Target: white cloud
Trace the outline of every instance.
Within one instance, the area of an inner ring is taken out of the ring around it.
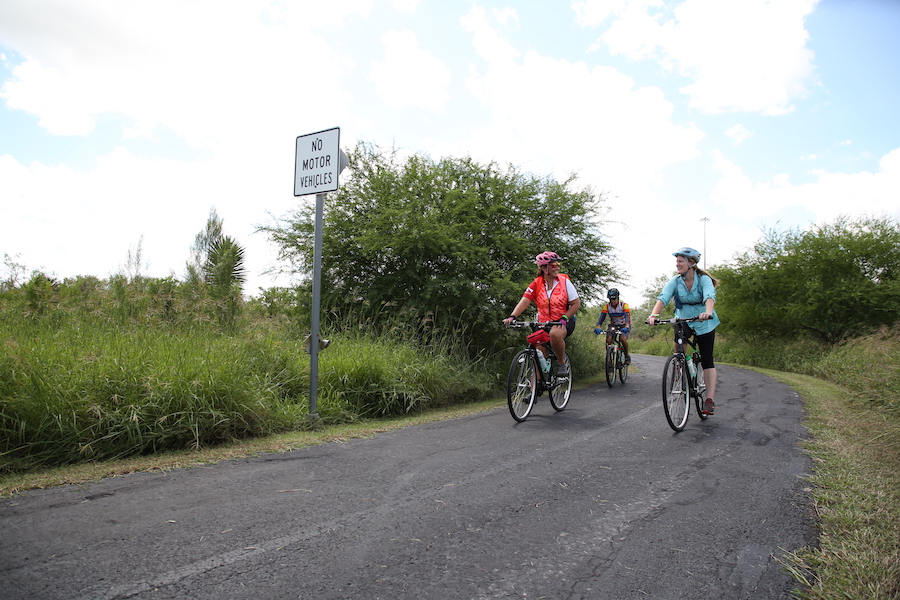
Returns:
[[[900,217],[900,206],[897,201],[900,184],[900,149],[895,149],[881,158],[879,172],[872,173],[864,171],[853,173],[830,172],[823,169],[812,170],[817,181],[796,185],[792,183],[788,174],[780,174],[767,181],[753,182],[738,165],[728,160],[719,152],[714,152],[714,159],[721,176],[709,199],[733,216],[748,219],[768,217],[770,221],[792,207],[810,211],[816,223],[830,222],[842,214],[858,213],[861,207],[868,213],[879,214],[884,213]]]
[[[805,47],[808,37],[803,21],[812,11],[819,0],[749,0],[739,3],[716,0],[688,0],[678,5],[668,14],[661,11],[662,3],[645,0],[609,4],[603,0],[586,0],[576,5],[580,23],[596,27],[612,16],[614,21],[600,36],[614,54],[621,54],[636,60],[652,58],[693,81],[680,90],[690,97],[690,105],[704,112],[750,111],[770,115],[784,114],[793,110],[793,101],[806,95],[809,86],[815,82],[812,52]]]
[[[373,61],[370,79],[374,82],[377,94],[390,108],[419,107],[438,113],[443,112],[449,99],[448,87],[452,79],[450,71],[444,63],[420,47],[416,34],[408,30],[399,31],[391,30],[382,35],[381,40],[385,47],[385,59],[381,61]]]
[[[738,145],[753,135],[753,133],[742,124],[737,124],[724,131],[726,135],[734,140]]]
[[[121,148],[98,158],[95,168],[83,174],[64,166],[50,167],[36,162],[26,167],[7,154],[0,157],[0,179],[3,183],[4,218],[0,220],[0,253],[18,254],[29,268],[42,268],[60,277],[91,274],[102,277],[115,272],[125,261],[127,252],[143,238],[144,275],[152,276],[181,275],[195,235],[203,228],[212,205],[223,219],[225,231],[247,248],[247,262],[251,275],[247,293],[255,293],[258,285],[270,285],[261,272],[274,265],[275,255],[266,238],[253,232],[265,219],[264,209],[281,215],[297,202],[290,193],[290,164],[276,179],[267,170],[257,178],[233,177],[243,169],[236,163],[230,168],[218,159],[186,163],[165,159],[142,159]],[[257,201],[264,199],[263,209]]]
[[[582,7],[583,14],[593,16],[580,19],[581,24],[599,26],[610,17],[614,17],[610,25],[601,35],[600,40],[608,45],[612,54],[623,54],[634,60],[652,58],[659,59],[658,47],[664,48],[670,44],[667,39],[673,35],[672,24],[664,24],[661,19],[665,14],[658,9],[665,7],[662,2],[651,0],[621,0],[608,4],[600,0],[587,0]]]
[[[900,153],[900,148],[890,151],[879,160],[879,172],[872,173],[864,171],[855,173],[830,172],[823,169],[813,170],[818,179],[815,183],[801,186],[798,190],[799,200],[816,212],[818,218],[822,221],[832,220],[842,214],[856,213],[861,209],[870,214],[889,214],[900,219]]]
[[[490,122],[466,141],[466,146],[487,158],[510,162],[536,173],[552,173],[561,178],[576,170],[598,189],[610,189],[621,196],[627,188],[642,187],[663,168],[698,156],[697,145],[704,135],[694,125],[680,126],[672,122],[673,106],[656,87],[636,87],[634,80],[611,68],[543,56],[533,51],[522,54],[494,28],[485,12],[475,7],[464,21],[464,27],[473,35],[473,43],[485,62],[482,67],[474,67],[466,86],[490,107]]]
[[[513,8],[507,7],[500,9],[492,9],[492,14],[499,24],[506,26],[512,23],[519,24],[519,20],[518,13]]]
[[[389,0],[392,6],[397,10],[401,12],[406,12],[411,13],[415,12],[418,7],[420,3],[420,0]]]
[[[597,27],[614,15],[621,16],[630,11],[645,12],[648,7],[662,5],[661,0],[574,0],[572,4],[572,8],[576,15],[576,22],[583,27]]]
[[[711,201],[725,210],[727,214],[749,220],[775,215],[782,210],[785,199],[784,193],[790,190],[789,183],[784,176],[775,177],[770,182],[758,183],[754,182],[745,174],[739,165],[729,160],[719,151],[713,151],[713,158],[720,177],[709,197]]]
[[[350,108],[352,99],[342,82],[357,67],[352,59],[336,51],[325,37],[310,28],[366,15],[373,0],[324,4],[198,1],[186,4],[172,0],[128,3],[112,2],[81,3],[16,0],[0,3],[0,32],[4,44],[15,49],[20,61],[0,92],[8,107],[34,114],[51,134],[80,136],[93,131],[98,115],[121,114],[127,122],[121,138],[155,136],[161,128],[171,131],[183,143],[207,150],[202,161],[184,162],[138,158],[122,148],[97,158],[96,167],[81,174],[65,167],[22,166],[12,157],[3,157],[0,176],[4,201],[0,252],[20,254],[24,263],[53,270],[64,276],[85,273],[104,275],[123,261],[128,249],[144,235],[144,255],[155,275],[180,274],[194,235],[204,226],[211,205],[224,219],[226,231],[247,247],[252,292],[268,280],[258,275],[274,261],[273,251],[254,227],[267,221],[267,213],[281,215],[298,202],[292,195],[294,137],[340,124],[348,128],[359,119]],[[49,20],[43,17],[58,8],[62,11]],[[30,207],[41,205],[39,215]]]
[[[91,132],[98,114],[118,113],[134,121],[133,131],[148,135],[157,127],[166,127],[195,147],[209,148],[234,142],[237,127],[252,137],[267,126],[260,123],[279,114],[304,115],[304,106],[324,101],[310,96],[310,89],[337,90],[340,78],[353,66],[333,50],[326,39],[310,30],[310,21],[318,24],[345,18],[351,9],[366,11],[371,2],[331,3],[342,5],[341,11],[294,5],[276,14],[278,6],[259,1],[232,3],[223,11],[221,3],[210,0],[189,3],[167,0],[151,3],[92,3],[73,8],[72,3],[58,3],[73,22],[55,18],[50,21],[66,27],[44,26],[47,3],[14,3],[13,22],[5,21],[5,32],[25,58],[0,93],[9,107],[33,113],[52,134],[81,135]],[[330,91],[329,105],[338,109],[347,99]]]
[[[522,55],[511,43],[500,35],[489,23],[488,15],[482,7],[474,5],[470,12],[459,20],[464,30],[473,34],[473,46],[478,55],[484,59],[500,63],[509,63]]]

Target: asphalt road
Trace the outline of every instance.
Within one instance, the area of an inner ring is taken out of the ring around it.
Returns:
[[[528,421],[517,425],[504,408],[454,420],[412,427],[363,439],[164,473],[144,473],[26,493],[0,502],[0,599],[11,600],[212,599],[553,599],[788,599],[795,584],[778,563],[785,553],[816,542],[811,500],[803,477],[812,466],[797,444],[804,436],[801,399],[786,386],[756,372],[721,366],[716,415],[702,423],[694,412],[684,432],[674,434],[665,421],[660,398],[661,357],[635,356],[630,381],[610,390],[604,384],[575,392],[566,410],[556,414],[543,396]]]

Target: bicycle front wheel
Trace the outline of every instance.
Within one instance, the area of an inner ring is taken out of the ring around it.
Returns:
[[[533,407],[536,395],[538,374],[535,365],[535,357],[532,350],[523,349],[516,354],[509,370],[507,387],[508,405],[511,415],[516,421],[521,422],[527,419]]]
[[[666,418],[671,428],[677,432],[683,430],[688,419],[689,409],[688,376],[685,362],[683,356],[673,355],[668,358],[664,369],[662,389],[663,403]]]
[[[605,370],[606,382],[610,388],[614,387],[616,383],[616,351],[614,346],[608,346],[605,359]]]
[[[704,406],[707,395],[707,388],[705,382],[704,373],[702,365],[700,362],[695,362],[697,371],[695,393],[695,404],[696,410],[701,420],[706,420],[709,415],[705,414],[703,411]]]
[[[572,388],[573,372],[571,360],[567,352],[566,355],[566,361],[569,366],[569,374],[567,379],[560,381],[554,373],[553,378],[553,383],[548,393],[551,406],[557,411],[562,411],[566,406],[569,400]],[[552,368],[556,369],[556,364]]]
[[[625,354],[623,349],[619,349],[621,350],[617,353],[617,369],[620,381],[623,385],[626,381],[628,376],[628,365],[625,361]]]

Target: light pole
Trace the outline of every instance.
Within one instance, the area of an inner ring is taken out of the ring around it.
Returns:
[[[710,219],[706,217],[702,217],[704,218],[700,219],[703,223],[703,259],[704,265],[703,264],[704,271],[706,268],[706,224]]]

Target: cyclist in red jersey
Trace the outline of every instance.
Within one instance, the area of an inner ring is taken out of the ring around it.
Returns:
[[[551,328],[549,333],[551,346],[558,360],[558,377],[569,377],[569,365],[565,361],[566,337],[574,331],[575,323],[575,314],[579,309],[581,304],[577,291],[567,275],[559,273],[561,257],[554,252],[547,251],[536,256],[535,261],[538,267],[537,277],[529,286],[518,303],[504,323],[508,324],[517,319],[534,301],[538,312],[538,322],[564,321],[566,325],[558,325]],[[540,352],[545,353],[544,347],[538,346]]]

